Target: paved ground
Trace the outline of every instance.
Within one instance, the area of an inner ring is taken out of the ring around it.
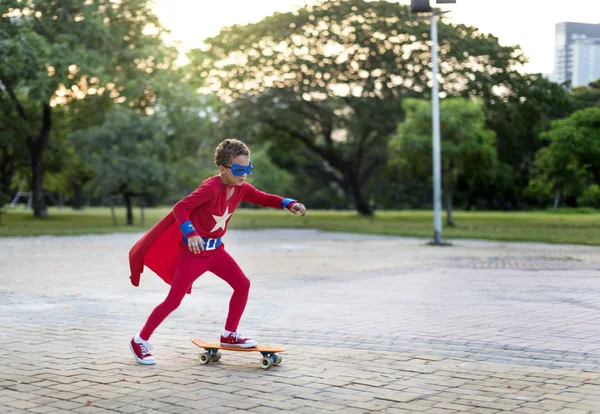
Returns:
[[[151,341],[158,364],[150,367],[137,365],[126,344],[165,295],[168,286],[147,269],[137,289],[128,282],[127,252],[140,236],[130,234],[75,237],[0,238],[0,413],[76,412],[81,413],[295,412],[386,413],[498,413],[583,413],[600,412],[600,247],[466,241],[455,241],[453,247],[427,247],[422,239],[346,235],[306,231],[228,231],[225,244],[253,281],[248,309],[242,321],[242,331],[263,343],[283,345],[287,349],[281,366],[262,371],[258,354],[225,353],[218,363],[198,365],[195,359],[201,351],[189,342],[192,337],[217,339],[223,323],[231,289],[210,273],[202,277],[177,311],[157,331]]]

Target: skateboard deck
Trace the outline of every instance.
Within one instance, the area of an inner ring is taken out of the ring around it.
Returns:
[[[207,352],[198,355],[198,362],[202,364],[207,364],[211,362],[216,362],[221,359],[221,350],[237,352],[259,352],[263,355],[260,364],[263,369],[267,369],[279,365],[282,361],[282,357],[276,353],[285,352],[284,348],[269,346],[258,345],[250,348],[229,347],[220,345],[220,343],[209,343],[200,338],[191,339],[193,344],[203,349]]]

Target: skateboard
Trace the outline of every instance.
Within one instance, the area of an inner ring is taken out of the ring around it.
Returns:
[[[285,349],[277,347],[259,345],[249,348],[244,348],[221,346],[220,343],[209,343],[200,338],[196,338],[191,340],[195,345],[207,351],[199,355],[197,360],[201,364],[207,364],[211,362],[216,362],[220,360],[222,355],[220,350],[239,352],[259,352],[263,355],[260,361],[261,368],[266,369],[279,365],[282,361],[282,357],[276,353],[281,352],[285,352]]]

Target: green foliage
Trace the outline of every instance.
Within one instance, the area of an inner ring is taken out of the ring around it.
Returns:
[[[124,0],[116,2],[102,2],[82,0],[42,1],[36,0],[3,0],[0,4],[0,52],[3,64],[0,68],[0,92],[10,100],[18,117],[27,124],[27,133],[20,138],[26,141],[31,162],[34,214],[39,217],[47,215],[43,194],[44,154],[50,140],[53,123],[54,107],[68,105],[92,95],[102,95],[140,109],[149,108],[154,98],[150,81],[155,73],[172,67],[177,56],[176,49],[164,47],[163,38],[164,32],[154,14],[149,0]]]
[[[578,197],[589,205],[593,205],[594,195],[593,190],[588,189],[584,196],[583,191],[590,183],[600,184],[600,108],[590,108],[577,111],[567,118],[553,122],[550,130],[541,135],[549,141],[549,145],[538,152],[535,161],[536,170],[533,178],[528,187],[528,194],[541,198],[548,195],[552,191],[558,195],[563,194],[569,196]]]
[[[593,107],[600,107],[600,79],[592,82],[586,87],[577,87],[572,90],[572,97],[574,104],[575,109],[583,109]]]
[[[536,200],[540,205],[547,206],[549,201],[554,197],[558,197],[563,193],[559,193],[547,179],[543,173],[538,173],[534,172],[526,188],[523,193],[525,197],[531,200]],[[560,203],[560,199],[558,198],[556,204]]]
[[[292,174],[274,164],[268,154],[270,143],[262,147],[251,150],[251,159],[255,167],[248,181],[259,189],[272,193],[285,195],[291,193],[293,186],[294,178]]]
[[[595,208],[600,208],[600,185],[596,184],[593,184],[582,192],[581,196],[577,198],[578,205]]]
[[[577,196],[585,186],[586,174],[580,167],[578,162],[574,154],[569,147],[565,147],[566,142],[558,140],[553,142],[547,147],[545,147],[537,152],[535,160],[535,166],[532,177],[524,193],[527,196],[535,199],[543,204],[553,197],[555,198],[554,205],[558,207],[561,197]]]
[[[272,171],[276,175],[282,175],[285,185],[281,186],[274,180],[258,185],[266,191],[275,192],[270,188],[271,183],[282,190],[277,194],[287,194],[291,197],[310,204],[311,208],[329,208],[344,209],[349,208],[348,202],[341,187],[342,181],[339,176],[335,175],[333,169],[324,165],[323,159],[288,136],[281,134],[264,124],[249,124],[241,120],[232,119],[233,122],[226,122],[225,134],[233,130],[229,135],[239,135],[245,137],[244,141],[249,145],[253,152],[265,150],[264,159],[270,164],[267,171]],[[262,174],[263,169],[262,162],[257,165],[257,171],[252,175]]]
[[[494,132],[486,128],[482,102],[460,98],[443,99],[440,104],[441,146],[441,160],[443,191],[446,197],[448,213],[451,212],[452,200],[458,182],[462,180],[467,183],[467,188],[474,188],[492,184],[496,177],[497,163]],[[397,134],[390,142],[391,162],[400,167],[405,175],[422,184],[428,183],[432,174],[432,110],[430,101],[411,99],[405,99],[403,107],[406,113],[406,119],[398,128]]]
[[[223,134],[220,114],[221,108],[221,101],[213,94],[202,94],[197,92],[197,86],[190,78],[189,67],[183,67],[179,72],[166,72],[161,75],[161,83],[156,85],[157,97],[154,107],[155,111],[154,116],[161,119],[166,125],[166,142],[170,149],[171,163],[174,169],[178,186],[187,192],[197,187],[204,178],[215,173],[215,167],[213,161],[215,148],[220,141],[225,138]]]
[[[231,26],[206,42],[207,48],[190,52],[190,65],[176,68],[177,50],[164,42],[166,32],[153,12],[151,0],[85,1],[0,0],[0,191],[9,194],[24,183],[34,194],[34,211],[39,214],[42,190],[60,192],[72,198],[73,205],[83,205],[83,186],[93,194],[148,194],[149,202],[170,201],[195,188],[201,180],[215,173],[213,162],[214,147],[224,138],[234,136],[250,144],[257,168],[251,180],[266,191],[287,194],[321,208],[354,208],[367,215],[377,208],[424,206],[431,202],[430,120],[427,107],[418,108],[419,120],[413,116],[412,141],[402,142],[407,154],[390,153],[389,141],[406,115],[402,103],[409,97],[430,98],[430,54],[429,23],[411,17],[407,6],[396,1],[324,0],[290,13],[277,13],[254,24]],[[494,36],[481,33],[477,28],[450,24],[441,19],[439,24],[440,90],[444,102],[453,97],[481,98],[489,131],[480,133],[475,140],[462,140],[463,129],[485,130],[479,114],[461,112],[460,103],[443,117],[444,193],[468,208],[514,207],[521,197],[544,204],[553,199],[568,199],[570,204],[594,205],[594,184],[598,184],[598,151],[591,139],[597,135],[592,112],[552,130],[581,128],[557,142],[540,132],[549,129],[552,120],[565,117],[574,109],[600,106],[600,80],[570,92],[538,75],[522,74],[515,69],[526,60],[517,47],[501,46]],[[108,113],[115,102],[121,106],[109,115],[141,142],[126,137],[108,123]],[[153,155],[148,147],[168,149]],[[145,176],[141,182],[129,167]],[[97,143],[80,137],[95,135]],[[94,148],[95,153],[88,153],[82,148]],[[540,151],[545,139],[551,143]],[[131,108],[137,116],[121,108]]]
[[[552,129],[549,134],[552,140],[571,140],[571,149],[574,153],[583,169],[588,172],[591,179],[594,183],[600,183],[600,107],[595,107],[581,110],[574,112],[567,120],[566,126],[559,121]]]
[[[109,93],[114,98],[121,97],[141,106],[147,105],[151,96],[151,91],[146,89],[141,81],[158,69],[171,66],[176,56],[175,51],[165,47],[161,38],[164,32],[152,11],[148,0],[127,0],[102,4],[83,0],[69,0],[58,2],[27,0],[4,0],[0,12],[2,23],[2,50],[4,66],[0,72],[0,80],[9,91],[25,91],[29,99],[46,103],[52,100],[61,105],[89,95]]]
[[[221,95],[238,96],[248,91],[263,92],[269,88],[283,89],[290,88],[301,94],[319,92],[329,96],[333,95],[368,96],[373,97],[410,95],[427,91],[430,74],[427,69],[430,59],[429,24],[411,16],[408,6],[388,1],[340,0],[327,0],[287,13],[277,13],[255,24],[226,27],[217,36],[206,40],[207,50],[193,52],[190,57],[208,83],[217,82]],[[513,47],[501,47],[496,38],[464,25],[452,25],[441,21],[439,25],[441,72],[443,76],[442,88],[450,95],[460,91],[479,91],[484,85],[491,90],[490,79],[505,79],[512,66],[525,61],[521,53]],[[224,62],[231,58],[236,59],[228,65],[214,66],[213,62]],[[341,90],[332,90],[336,84]]]
[[[387,141],[403,118],[402,101],[406,97],[429,94],[430,62],[429,24],[411,17],[408,6],[386,1],[334,0],[320,2],[289,13],[277,13],[254,24],[224,28],[218,36],[206,40],[207,49],[191,52],[190,58],[200,77],[230,104],[227,116],[251,124],[259,123],[268,127],[270,137],[278,142],[292,139],[320,159],[320,166],[313,179],[326,181],[344,192],[360,213],[371,214],[370,200],[376,184],[372,178],[387,163]],[[500,83],[508,83],[514,66],[523,62],[523,58],[515,48],[500,46],[496,38],[481,33],[475,28],[440,22],[440,55],[443,93],[449,96],[464,95],[483,95]],[[247,131],[253,128],[241,126],[241,130]]]
[[[16,110],[8,98],[5,94],[0,93],[0,191],[7,195],[11,192],[15,178],[20,172],[23,173],[26,169],[29,163],[29,159],[25,142],[22,137],[27,131],[28,126],[26,122],[18,117]]]
[[[165,139],[165,125],[159,118],[140,115],[121,107],[117,106],[108,113],[106,120],[102,125],[74,133],[71,138],[78,153],[85,161],[95,176],[92,184],[97,195],[103,196],[118,195],[141,196],[147,199],[163,199],[173,188],[173,171],[169,162],[171,154]]]
[[[500,85],[487,85],[501,93],[497,95],[485,93],[484,98],[487,125],[496,132],[498,161],[511,169],[510,180],[495,188],[494,192],[504,198],[509,206],[514,207],[521,197],[521,193],[528,183],[536,152],[542,147],[540,133],[548,129],[552,121],[568,115],[572,109],[571,101],[567,90],[561,85],[551,82],[540,75],[534,74],[521,74],[514,71],[507,80]]]

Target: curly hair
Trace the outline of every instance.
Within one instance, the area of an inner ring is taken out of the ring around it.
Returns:
[[[221,165],[226,166],[230,164],[235,157],[242,155],[250,156],[250,151],[248,147],[241,141],[237,139],[232,138],[228,138],[221,142],[217,147],[215,151],[214,162],[215,166]]]

